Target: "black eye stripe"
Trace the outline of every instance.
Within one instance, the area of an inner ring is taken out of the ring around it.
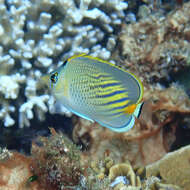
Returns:
[[[50,78],[51,78],[51,82],[55,84],[57,82],[58,78],[58,73],[57,72],[53,74],[52,74]]]

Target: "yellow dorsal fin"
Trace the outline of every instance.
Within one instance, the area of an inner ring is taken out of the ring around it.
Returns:
[[[81,54],[73,55],[72,57],[68,58],[67,62],[68,61],[69,61],[76,58],[81,57],[83,57],[87,55],[84,53]]]
[[[76,58],[80,57],[84,57],[95,60],[108,64],[112,66],[116,66],[115,67],[117,66],[105,60],[101,59],[100,58],[91,56],[84,53],[81,54],[75,55],[69,58],[68,57],[68,61],[69,61]]]

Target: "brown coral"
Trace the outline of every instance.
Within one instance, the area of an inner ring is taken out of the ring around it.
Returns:
[[[190,184],[190,146],[185,146],[187,147],[182,148],[177,151],[170,153],[169,153],[160,160],[153,164],[146,167],[147,169],[147,176],[151,176],[153,175],[155,176],[159,174],[163,180],[167,183],[169,183],[180,186],[182,188],[185,190],[189,190]]]
[[[175,72],[183,68],[187,65],[190,55],[190,45],[189,41],[190,31],[190,23],[189,25],[190,15],[189,9],[190,7],[190,3],[185,3],[183,7],[179,8],[166,16],[160,14],[156,14],[150,15],[136,23],[131,24],[127,25],[123,25],[123,29],[120,38],[122,47],[121,54],[125,59],[125,64],[128,68],[130,65],[130,70],[140,75],[141,73],[145,74],[142,77],[147,83],[156,82],[164,78],[167,80],[169,72]]]
[[[137,176],[136,175],[132,167],[129,163],[119,163],[121,164],[117,164],[111,167],[109,171],[109,178],[112,182],[117,176],[125,176],[130,180],[130,184],[133,186],[139,186],[141,185],[140,178]]]
[[[95,173],[99,172],[100,173],[104,172],[104,174],[103,178],[99,179],[91,171],[87,177],[87,184],[90,183],[91,187],[86,189],[90,190],[93,189],[97,190],[102,189],[109,190],[109,188],[111,184],[111,189],[118,190],[142,190],[140,189],[147,190],[170,190],[168,189],[175,190],[182,190],[179,186],[166,183],[163,181],[165,180],[160,177],[152,176],[147,176],[146,173],[146,169],[145,167],[133,168],[130,162],[126,161],[123,163],[118,163],[110,167],[108,171],[106,171],[104,163],[102,166],[102,164],[103,160],[99,160],[95,161],[91,165],[92,170],[96,172]],[[110,160],[110,157],[105,157],[109,160]],[[120,180],[124,178],[127,180]],[[99,183],[96,182],[98,181]]]

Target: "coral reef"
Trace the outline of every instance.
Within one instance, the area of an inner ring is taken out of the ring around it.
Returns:
[[[106,129],[99,125],[74,116],[72,118],[74,129],[72,133],[72,139],[80,148],[75,145],[68,137],[51,129],[51,137],[40,137],[34,140],[32,144],[31,155],[26,156],[19,153],[0,148],[0,189],[7,190],[11,189],[20,190],[69,190],[73,189],[80,190],[169,190],[188,190],[190,183],[189,163],[190,147],[188,146],[171,153],[167,153],[179,147],[178,140],[183,137],[178,131],[186,128],[189,132],[190,120],[190,100],[183,87],[179,85],[177,79],[173,80],[173,76],[178,72],[189,71],[190,57],[190,2],[184,3],[178,0],[178,6],[174,2],[162,3],[162,1],[142,0],[142,6],[137,8],[138,1],[115,0],[111,1],[103,0],[54,0],[29,1],[23,0],[0,0],[0,116],[1,124],[6,127],[18,124],[20,128],[31,125],[31,121],[37,118],[41,121],[44,120],[47,112],[55,113],[54,105],[55,101],[45,86],[40,80],[41,76],[62,64],[63,60],[74,54],[83,52],[105,59],[111,59],[118,60],[117,64],[140,76],[144,86],[144,99],[145,103],[140,118],[136,120],[135,127],[128,132],[119,134]],[[188,72],[183,82],[189,84]],[[30,139],[37,136],[30,130]],[[22,140],[29,137],[22,132],[19,136],[25,136]],[[63,114],[70,114],[62,107]],[[59,120],[61,127],[67,125]],[[183,146],[189,144],[189,139],[187,143],[183,141]],[[6,139],[13,140],[8,136],[4,135]],[[172,10],[169,14],[163,10]],[[46,128],[50,124],[47,119]],[[44,133],[43,128],[40,134]]]
[[[112,160],[112,164],[114,162],[113,161],[110,157],[106,157],[104,158],[108,161],[101,160],[93,161],[92,165],[91,166],[91,171],[87,174],[91,174],[92,176],[89,175],[87,178],[87,184],[91,182],[91,185],[89,189],[95,189],[93,188],[93,184],[97,186],[97,182],[98,180],[101,184],[102,181],[104,183],[102,185],[98,184],[99,188],[100,189],[104,189],[109,190],[110,188],[116,190],[142,190],[140,189],[147,190],[165,190],[169,189],[176,190],[181,190],[183,189],[179,186],[171,184],[165,182],[164,179],[151,175],[147,177],[146,172],[146,168],[142,167],[137,168],[133,168],[129,162],[127,161],[123,163],[113,164],[109,165],[105,164],[108,163]],[[93,183],[93,181],[96,181],[96,183]],[[101,186],[104,184],[106,186]]]
[[[116,45],[118,29],[121,25],[125,15],[124,11],[128,6],[127,2],[120,0],[107,1],[103,0],[94,1],[92,0],[77,1],[73,0],[67,1],[53,0],[34,0],[30,1],[22,0],[0,0],[0,75],[0,96],[1,100],[0,109],[0,119],[4,121],[4,126],[11,126],[18,122],[20,127],[29,126],[30,120],[37,117],[41,122],[44,118],[44,116],[47,111],[53,112],[54,99],[48,93],[46,88],[39,87],[39,80],[42,74],[45,74],[61,64],[63,60],[74,54],[83,53],[89,53],[92,55],[100,57],[104,59],[109,59]]]
[[[22,154],[14,152],[10,152],[6,149],[2,149],[0,152],[0,189],[7,190],[11,189],[20,190],[20,189],[27,190],[70,190],[74,189],[83,190],[132,190],[130,189],[139,190],[169,190],[167,189],[178,190],[186,189],[189,185],[189,153],[190,147],[188,146],[173,153],[169,153],[162,159],[152,165],[149,165],[145,167],[133,167],[129,161],[122,162],[116,162],[116,160],[112,158],[110,152],[106,151],[100,158],[92,159],[87,163],[83,160],[82,151],[73,144],[66,136],[61,133],[57,133],[52,127],[51,130],[52,135],[49,137],[40,137],[33,142],[31,156],[26,156]]]

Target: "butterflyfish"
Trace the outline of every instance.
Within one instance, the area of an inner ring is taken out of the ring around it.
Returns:
[[[57,101],[73,113],[88,120],[99,123],[100,125],[108,128],[116,132],[125,132],[131,129],[135,123],[135,119],[139,117],[143,103],[142,101],[143,91],[143,86],[140,80],[133,74],[113,64],[95,57],[84,54],[71,57],[67,60],[57,69],[49,74],[49,78],[51,90]]]

